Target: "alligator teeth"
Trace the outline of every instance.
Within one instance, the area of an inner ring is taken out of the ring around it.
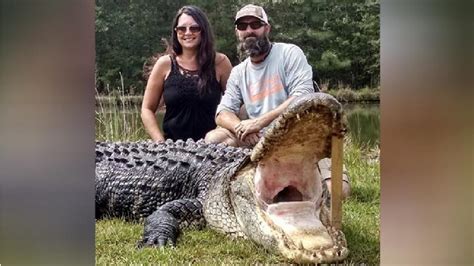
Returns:
[[[303,245],[302,241],[299,241],[298,245],[297,245],[299,250],[303,250],[304,248],[303,249]]]
[[[322,260],[323,258],[322,254],[319,252],[317,252],[316,255],[319,260]]]
[[[325,253],[326,256],[329,257],[333,257],[334,256],[334,252],[331,250],[326,250]]]

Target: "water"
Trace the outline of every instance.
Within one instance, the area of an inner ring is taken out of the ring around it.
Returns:
[[[120,140],[123,136],[127,136],[127,140],[137,140],[149,138],[143,127],[140,116],[140,110],[136,107],[132,107],[119,111],[111,109],[103,111],[96,115],[96,140]],[[379,104],[348,104],[344,106],[344,112],[347,120],[348,132],[346,135],[349,135],[354,142],[360,145],[371,148],[380,144],[380,111]],[[163,119],[163,113],[157,113],[157,119],[160,125]],[[103,123],[99,122],[99,118],[103,118],[103,120],[108,121],[107,126]]]
[[[380,144],[380,106],[377,102],[377,104],[350,104],[344,105],[344,111],[346,115],[348,127],[348,133],[354,142],[360,145],[371,148]]]

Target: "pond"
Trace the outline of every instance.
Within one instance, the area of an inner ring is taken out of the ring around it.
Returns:
[[[380,107],[379,103],[373,103],[371,104],[347,104],[343,106],[346,115],[348,127],[348,133],[354,142],[360,145],[371,148],[380,145]]]
[[[143,127],[140,116],[140,109],[136,106],[130,106],[120,110],[116,108],[100,108],[96,113],[96,140],[135,140],[146,139],[149,137]],[[366,147],[372,148],[380,144],[380,112],[379,103],[374,104],[345,104],[343,108],[347,119],[348,132],[346,135],[350,136],[353,142]],[[157,113],[157,119],[161,127],[163,117],[163,113]]]

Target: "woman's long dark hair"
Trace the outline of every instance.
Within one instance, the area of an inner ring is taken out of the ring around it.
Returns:
[[[198,74],[199,78],[198,83],[198,89],[201,94],[205,92],[211,83],[213,78],[215,77],[215,59],[216,53],[214,47],[214,40],[213,33],[206,15],[200,8],[192,5],[187,5],[178,10],[172,25],[171,44],[172,49],[175,55],[181,55],[183,51],[180,43],[179,43],[175,29],[177,26],[178,20],[182,14],[187,14],[193,18],[201,28],[201,41],[198,50],[197,58],[198,64]]]

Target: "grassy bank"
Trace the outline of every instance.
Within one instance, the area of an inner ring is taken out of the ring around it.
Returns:
[[[380,89],[373,89],[365,88],[360,90],[344,89],[334,89],[324,90],[324,92],[332,95],[341,102],[375,102],[379,101],[380,97]],[[139,95],[123,95],[116,93],[116,94],[95,96],[96,106],[121,106],[123,103],[127,105],[141,106],[143,96]]]
[[[177,247],[160,249],[152,248],[136,249],[135,244],[141,237],[144,224],[127,222],[119,219],[101,220],[96,222],[96,263],[107,265],[126,264],[163,263],[181,264],[186,263],[195,263],[204,265],[229,264],[277,263],[284,262],[284,258],[266,251],[261,247],[248,240],[233,240],[221,234],[208,229],[200,231],[189,229],[185,231],[179,239]],[[344,162],[351,178],[352,190],[352,195],[343,205],[343,231],[346,236],[350,253],[346,263],[375,265],[380,263],[380,237],[379,233],[380,217],[380,175],[378,150],[371,150],[359,147],[346,140],[344,158]]]
[[[374,89],[364,88],[359,90],[345,89],[341,89],[335,90],[331,89],[324,92],[330,94],[335,97],[338,101],[343,102],[376,102],[380,100],[380,89]]]
[[[146,134],[141,121],[139,118],[140,114],[139,110],[140,106],[129,102],[123,97],[115,101],[107,102],[99,102],[96,108],[95,122],[96,132],[96,139],[103,141],[138,140],[143,138]]]
[[[141,106],[143,96],[139,95],[107,95],[97,96],[97,94],[95,98],[96,106],[121,106],[123,102],[124,103],[128,105]]]

